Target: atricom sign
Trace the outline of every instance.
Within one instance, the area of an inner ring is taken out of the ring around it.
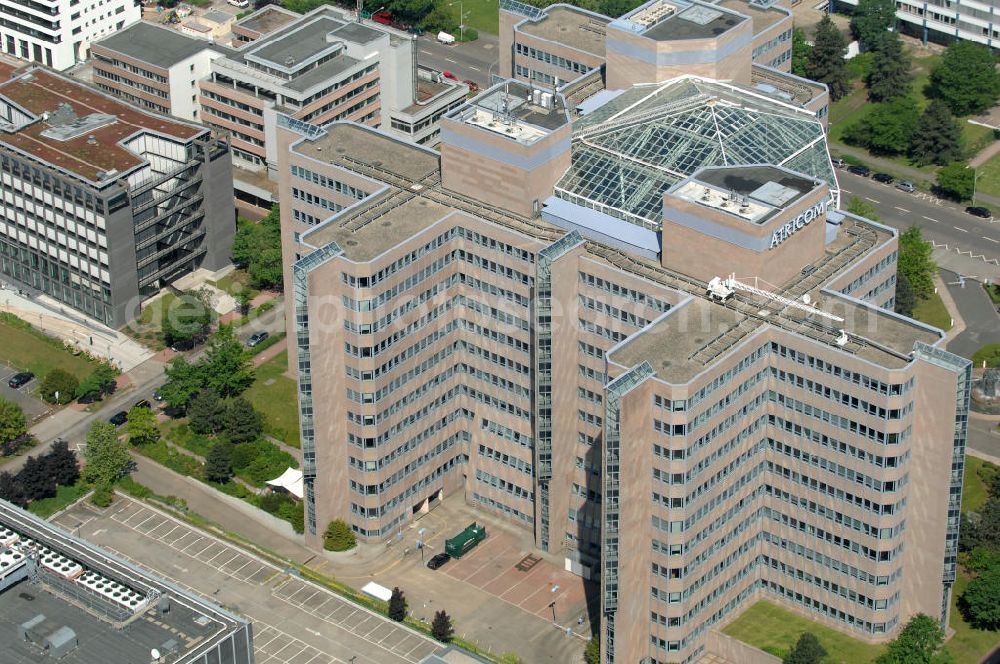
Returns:
[[[793,219],[782,226],[772,233],[769,249],[775,248],[797,231],[809,224],[815,219],[824,214],[827,205],[827,201],[821,201],[808,208]]]

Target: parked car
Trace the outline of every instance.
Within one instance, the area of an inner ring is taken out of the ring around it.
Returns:
[[[192,340],[186,340],[182,341],[178,341],[174,342],[171,346],[171,350],[178,352],[191,351],[195,346],[195,342]]]
[[[235,7],[242,8],[248,8],[250,5],[249,0],[227,0],[228,4],[229,4]]]
[[[443,71],[442,74],[443,77],[456,81],[459,80],[455,74],[449,71]]]
[[[34,374],[30,372],[19,372],[10,378],[8,382],[9,387],[13,389],[17,389],[23,386],[29,382],[34,378]]]
[[[846,168],[847,163],[843,158],[835,157],[831,159],[832,165],[836,168]]]
[[[886,173],[876,173],[871,177],[876,181],[885,184],[891,184],[896,180],[893,176]]]
[[[851,165],[847,167],[848,172],[864,177],[868,177],[871,172],[869,168],[865,166],[861,165]]]
[[[433,556],[427,563],[427,567],[432,570],[437,570],[450,560],[451,560],[451,556],[446,553],[440,553]]]
[[[253,334],[248,338],[247,345],[248,347],[252,348],[256,346],[265,340],[269,337],[269,333],[265,331],[260,331]]]
[[[372,20],[379,23],[386,25],[392,25],[393,19],[391,13],[387,11],[383,10],[377,12],[372,15]]]
[[[915,186],[912,182],[908,181],[901,181],[896,184],[896,188],[903,191],[908,193],[912,193],[916,190]]]
[[[110,423],[117,427],[124,425],[127,421],[127,416],[128,416],[126,411],[119,411],[112,416],[109,420]]]
[[[970,206],[965,208],[965,211],[971,215],[986,219],[989,219],[993,217],[991,210],[988,208],[980,206]]]
[[[423,35],[425,31],[421,27],[411,26],[408,30],[409,33],[414,35],[419,36]]]
[[[159,389],[155,389],[157,390],[154,390],[152,396],[154,401],[160,402],[164,400],[164,398]]]
[[[145,399],[141,399],[134,404],[135,409],[136,408],[151,409],[151,403]]]

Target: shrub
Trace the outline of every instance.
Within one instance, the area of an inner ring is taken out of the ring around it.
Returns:
[[[113,500],[113,490],[111,485],[102,483],[96,486],[91,497],[91,502],[98,507],[105,508],[111,504]]]
[[[324,534],[324,549],[330,551],[344,551],[352,549],[356,546],[356,538],[354,533],[346,522],[342,519],[337,519],[330,522]]]
[[[388,602],[388,607],[387,614],[389,618],[397,622],[401,622],[406,619],[407,603],[403,592],[399,587],[394,587],[390,598]]]
[[[446,643],[450,641],[454,634],[454,630],[450,616],[444,610],[436,611],[431,627],[431,635],[437,640]]]
[[[39,393],[46,402],[54,404],[67,404],[75,398],[79,385],[79,381],[75,376],[60,368],[55,368],[48,373],[40,385]]]

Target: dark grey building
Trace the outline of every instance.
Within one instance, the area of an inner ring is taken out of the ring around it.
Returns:
[[[202,127],[146,112],[50,71],[35,67],[0,83],[0,190],[0,278],[32,293],[43,293],[107,325],[118,328],[134,316],[140,302],[175,279],[198,268],[219,269],[228,263],[235,226],[229,146]]]
[[[173,664],[254,664],[252,623],[245,619],[152,575],[111,554],[7,502],[0,499],[0,662],[59,661],[65,664],[106,664],[159,662]]]

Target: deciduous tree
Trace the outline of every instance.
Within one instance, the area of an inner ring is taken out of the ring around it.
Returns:
[[[185,410],[194,396],[201,389],[204,382],[203,375],[203,368],[198,364],[192,364],[184,357],[180,356],[171,360],[165,371],[167,381],[159,390],[160,394],[169,407],[181,410]]]
[[[16,505],[23,507],[27,505],[28,500],[20,483],[15,476],[8,472],[2,472],[0,475],[0,498]]]
[[[87,434],[84,458],[86,462],[83,473],[84,479],[92,483],[110,486],[120,478],[127,474],[132,464],[128,446],[119,439],[117,430],[111,423],[98,421],[93,424]]]
[[[896,9],[895,0],[859,0],[851,19],[850,26],[852,34],[858,40],[862,50],[871,50],[876,49],[880,40],[896,23],[895,13]]]
[[[230,325],[223,325],[212,335],[203,363],[203,379],[206,386],[215,390],[221,397],[230,397],[238,395],[253,383],[254,373],[250,355],[235,333]]]
[[[933,293],[934,287],[933,279],[938,269],[932,258],[933,246],[923,239],[920,227],[912,226],[900,235],[897,266],[897,271],[904,275],[915,294],[919,298],[927,298]]]
[[[148,408],[134,407],[128,411],[126,430],[129,438],[129,442],[134,445],[140,445],[155,440],[159,435],[159,429],[154,412]]]
[[[331,551],[345,551],[356,547],[356,538],[354,533],[348,524],[342,519],[335,519],[329,523],[324,533],[324,549]]]
[[[49,452],[44,456],[47,472],[59,486],[69,486],[74,484],[80,477],[79,463],[75,452],[69,449],[68,443],[64,440],[57,440],[52,445]]]
[[[849,89],[848,77],[844,56],[846,52],[846,41],[843,35],[832,22],[828,15],[824,15],[817,26],[813,49],[810,55],[806,71],[809,78],[824,83],[828,86],[830,94],[832,100],[836,101],[846,94]]]
[[[12,401],[0,396],[0,444],[12,441],[26,432],[26,418],[20,406]]]
[[[930,77],[930,93],[945,102],[955,116],[963,116],[978,113],[992,106],[1000,97],[1000,74],[996,69],[996,57],[987,47],[968,40],[956,40],[946,50],[940,61],[932,70]]]
[[[104,393],[110,393],[114,391],[112,387],[119,371],[107,363],[102,362],[78,385],[76,396],[80,398],[87,396],[98,396]]]
[[[994,631],[1000,629],[1000,566],[994,565],[978,574],[969,584],[959,601],[960,607],[967,619],[977,628]]]
[[[800,27],[793,28],[792,43],[792,52],[791,69],[793,74],[797,76],[804,77],[808,76],[808,64],[813,48],[807,41],[805,33]]]
[[[932,618],[922,613],[913,616],[897,637],[889,643],[885,651],[875,660],[875,664],[948,664],[953,661],[948,651],[943,649],[944,633],[939,624]]]
[[[863,217],[872,221],[879,221],[879,216],[875,207],[870,203],[856,196],[852,196],[848,204],[847,211],[858,216]]]
[[[211,305],[211,297],[207,289],[195,292],[186,292],[171,302],[162,316],[162,331],[164,340],[168,345],[180,342],[189,342],[203,337],[207,332],[214,318],[214,311]]]
[[[956,161],[946,165],[938,171],[937,180],[937,187],[941,194],[952,199],[960,201],[968,200],[972,198],[975,186],[975,171],[965,163]]]
[[[42,457],[30,456],[27,460],[17,476],[17,480],[23,490],[28,501],[32,501],[46,498],[56,495],[56,484],[54,478],[49,474],[47,464]]]
[[[57,404],[67,404],[75,398],[79,385],[78,378],[61,368],[53,368],[44,378],[39,389],[39,393],[46,402]]]
[[[599,634],[594,634],[588,642],[585,649],[584,658],[586,664],[600,664],[600,641]]]
[[[821,664],[828,653],[819,642],[815,635],[810,632],[804,632],[799,638],[794,647],[783,660],[783,664]]]
[[[910,97],[900,97],[885,103],[877,104],[865,117],[848,127],[844,133],[844,139],[849,143],[865,147],[874,153],[890,155],[907,153],[919,118],[919,113],[915,103]]]

